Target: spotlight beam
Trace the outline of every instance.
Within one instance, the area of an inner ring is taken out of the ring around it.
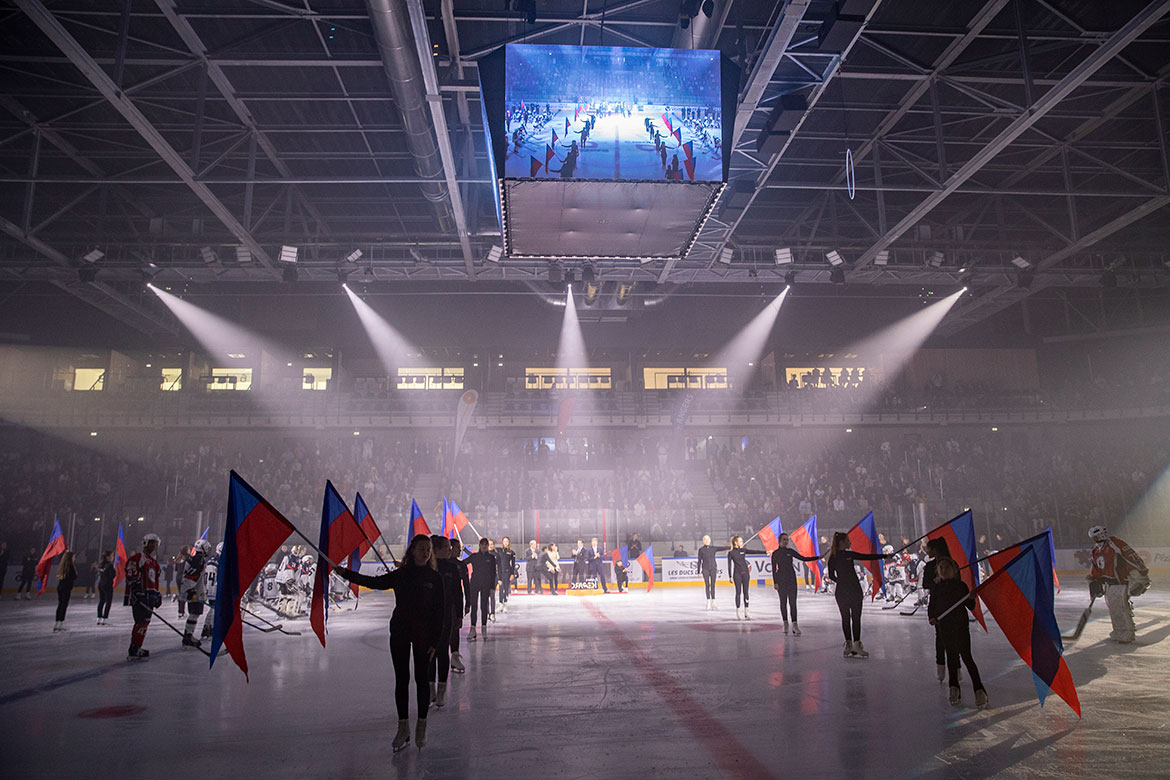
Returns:
[[[557,354],[557,368],[567,369],[588,367],[588,360],[584,340],[573,298],[572,285],[569,285],[566,297],[565,313],[562,322]]]
[[[396,369],[404,366],[407,355],[416,348],[404,336],[377,313],[370,305],[363,300],[346,284],[342,286],[357,314],[362,325],[390,379],[394,380],[397,376]]]
[[[281,359],[287,357],[287,349],[254,332],[178,297],[150,283],[145,286],[151,290],[190,333],[205,351],[221,361],[231,353],[263,351]],[[260,366],[258,354],[256,364]]]
[[[711,362],[712,367],[727,367],[730,373],[743,378],[736,385],[741,392],[757,368],[784,301],[791,288],[786,286],[784,290],[772,300],[718,352]]]

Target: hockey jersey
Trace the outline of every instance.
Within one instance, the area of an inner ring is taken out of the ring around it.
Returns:
[[[1116,537],[1110,537],[1107,542],[1096,544],[1092,551],[1092,564],[1090,579],[1102,579],[1114,584],[1128,584],[1130,571],[1136,570],[1144,575],[1148,574],[1148,570],[1143,560],[1127,543]]]
[[[203,573],[205,565],[205,554],[198,552],[189,557],[185,563],[180,590],[184,598],[189,598],[188,594],[194,591],[196,600],[203,600],[205,594],[203,588]]]
[[[153,591],[157,592],[159,587],[160,568],[156,559],[139,551],[128,558],[126,566],[126,575],[127,589],[132,592],[138,590]]]
[[[217,586],[218,560],[215,556],[209,556],[204,564],[200,582],[200,586],[203,592],[205,600],[214,604]]]

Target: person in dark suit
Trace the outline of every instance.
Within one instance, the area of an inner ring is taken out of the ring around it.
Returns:
[[[587,563],[586,548],[583,540],[579,538],[573,551],[573,562],[572,583],[584,582],[587,575]]]
[[[539,561],[539,568],[543,573],[544,578],[548,583],[552,595],[559,595],[558,588],[558,580],[561,569],[559,562],[559,554],[557,546],[554,543],[547,546],[541,554]]]
[[[604,593],[608,592],[607,588],[605,567],[604,562],[604,551],[599,544],[597,536],[591,539],[591,545],[585,551],[587,571],[590,578],[596,578],[599,582]]]
[[[643,546],[639,538],[639,534],[635,532],[632,534],[631,539],[628,545],[628,555],[630,560],[635,560],[643,553]]]
[[[541,553],[538,548],[536,540],[530,540],[529,546],[524,555],[526,567],[527,589],[529,595],[533,594],[534,590],[539,593],[541,589],[541,584],[542,578],[540,566],[540,559]]]

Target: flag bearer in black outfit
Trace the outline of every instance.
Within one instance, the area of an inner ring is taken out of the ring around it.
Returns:
[[[789,632],[789,610],[791,614],[793,634],[797,636],[801,634],[797,620],[797,585],[794,567],[794,560],[810,563],[818,560],[817,556],[803,556],[788,546],[789,535],[783,532],[778,538],[779,547],[771,553],[771,558],[774,588],[778,591],[785,635]]]
[[[711,536],[705,534],[702,538],[702,545],[697,552],[697,559],[698,571],[703,578],[706,598],[706,611],[712,611],[718,609],[715,597],[717,576],[716,554],[731,549],[726,546],[711,546]]]
[[[490,596],[497,581],[497,560],[495,555],[489,551],[489,540],[481,537],[478,547],[478,551],[468,556],[465,563],[471,567],[470,588],[470,605],[471,625],[468,640],[473,641],[477,639],[476,624],[477,613],[481,618],[481,635],[486,639]]]
[[[843,632],[845,636],[844,656],[865,658],[869,656],[860,639],[862,596],[861,586],[855,568],[855,561],[881,560],[890,557],[882,554],[867,554],[854,552],[850,549],[851,543],[847,533],[838,532],[834,534],[828,561],[828,576],[836,583],[835,596],[841,617]]]
[[[749,602],[750,592],[750,565],[746,560],[747,554],[760,555],[767,555],[766,551],[746,548],[741,535],[731,537],[728,555],[728,567],[735,589],[736,618],[750,620]],[[741,594],[743,604],[742,613],[740,608]]]
[[[949,674],[949,697],[951,705],[958,705],[961,700],[961,690],[959,686],[959,672],[960,660],[966,667],[974,687],[976,703],[979,709],[984,709],[988,703],[988,698],[972,655],[968,616],[964,609],[955,609],[943,617],[943,613],[960,602],[968,610],[974,611],[975,601],[970,595],[969,587],[960,579],[958,565],[951,558],[938,558],[937,563],[937,579],[928,608],[930,623],[938,628],[945,648],[946,663]]]

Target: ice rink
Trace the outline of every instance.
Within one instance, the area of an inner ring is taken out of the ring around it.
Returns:
[[[832,597],[800,592],[801,636],[783,635],[774,591],[753,588],[753,622],[736,622],[730,587],[720,586],[718,613],[704,612],[700,588],[679,588],[594,597],[517,595],[483,642],[462,640],[467,673],[453,676],[447,706],[430,716],[428,745],[390,753],[395,720],[386,633],[392,595],[364,595],[357,611],[332,614],[328,649],[322,649],[305,620],[284,623],[301,637],[245,630],[251,684],[224,654],[210,673],[202,653],[179,650],[179,637],[155,620],[145,641],[152,659],[140,665],[124,661],[131,617],[116,599],[109,628],[94,626],[94,604],[75,593],[64,634],[52,634],[54,593],[33,602],[0,601],[0,710],[3,714],[5,778],[421,778],[803,778],[1148,778],[1166,776],[1170,760],[1170,700],[1165,679],[1170,655],[1170,599],[1164,589],[1135,600],[1138,643],[1124,647],[1108,641],[1108,612],[1099,605],[1080,640],[1065,649],[1085,714],[1082,721],[1055,695],[1041,709],[1029,673],[994,623],[986,635],[972,623],[974,651],[991,698],[991,709],[977,711],[965,680],[962,707],[951,707],[934,671],[932,633],[922,608],[913,618],[867,606],[862,629],[869,660],[843,659],[839,619]],[[1069,633],[1088,600],[1086,589],[1069,576],[1055,608],[1062,630]],[[173,620],[176,607],[168,601],[160,613]]]

